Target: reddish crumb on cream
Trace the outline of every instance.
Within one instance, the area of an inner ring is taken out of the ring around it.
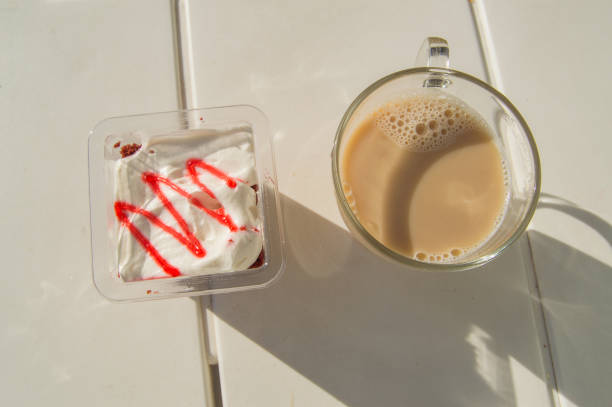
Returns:
[[[123,159],[134,154],[140,149],[142,145],[141,144],[131,143],[133,144],[128,144],[121,147],[120,153]]]
[[[255,184],[250,187],[257,193],[259,188],[258,189],[258,184]],[[256,204],[258,204],[258,197],[256,193]]]
[[[119,142],[118,140],[113,146],[114,148],[118,148],[121,144],[120,140]]]
[[[264,263],[265,257],[263,247],[258,257],[255,261],[249,268],[250,269],[261,267]]]
[[[148,289],[146,292],[146,294],[151,294],[152,290]]]

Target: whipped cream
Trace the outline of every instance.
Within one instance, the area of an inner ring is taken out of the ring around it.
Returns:
[[[256,261],[262,249],[261,220],[257,206],[256,193],[252,186],[258,184],[251,140],[245,135],[215,135],[185,133],[180,135],[150,137],[138,136],[141,147],[135,154],[115,161],[115,210],[118,238],[117,248],[119,272],[124,281],[168,277],[179,275],[197,275],[221,273],[247,269]],[[193,166],[193,161],[204,164]]]

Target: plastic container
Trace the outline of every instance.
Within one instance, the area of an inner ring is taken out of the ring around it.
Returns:
[[[154,299],[230,292],[265,287],[278,277],[284,268],[285,261],[283,225],[279,200],[273,150],[266,116],[260,110],[248,105],[209,108],[109,118],[99,122],[89,134],[89,169],[92,264],[94,284],[102,295],[109,299],[118,301]],[[220,139],[228,137],[227,141],[240,137],[251,141],[254,153],[258,187],[257,196],[259,214],[262,220],[261,229],[265,259],[263,265],[250,269],[194,276],[182,276],[126,282],[119,275],[119,262],[117,248],[120,225],[114,211],[115,191],[115,162],[121,157],[116,146],[118,141],[124,143],[137,143],[141,140],[162,137],[166,140],[176,137],[177,143],[187,134]]]

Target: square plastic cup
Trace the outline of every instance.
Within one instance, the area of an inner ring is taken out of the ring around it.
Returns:
[[[278,193],[273,148],[266,116],[257,108],[246,105],[231,106],[178,111],[109,118],[98,123],[89,134],[89,169],[91,237],[93,280],[99,292],[108,299],[117,301],[154,299],[222,293],[266,287],[280,275],[285,266],[284,238],[283,225]],[[114,212],[115,192],[115,164],[121,157],[116,147],[119,140],[122,144],[137,143],[144,139],[153,140],[157,137],[163,137],[166,143],[176,137],[177,146],[187,134],[215,138],[217,145],[223,145],[224,136],[229,143],[237,137],[251,142],[254,152],[258,187],[257,196],[263,241],[264,263],[256,268],[193,276],[182,276],[134,281],[124,281],[119,274],[118,242],[120,225]]]

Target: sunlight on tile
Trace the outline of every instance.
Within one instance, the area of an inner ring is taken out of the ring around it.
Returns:
[[[511,356],[509,356],[509,363],[513,386],[514,388],[514,395],[517,406],[526,406],[533,402],[533,400],[548,400],[547,405],[553,405],[549,395],[548,385],[542,379],[538,377],[532,372]]]
[[[560,407],[580,407],[564,396],[563,394],[559,393]]]
[[[476,371],[481,377],[484,382],[499,396],[507,401],[513,400],[512,391],[512,383],[509,375],[508,362],[495,354],[491,349],[493,342],[491,336],[479,327],[475,325],[471,325],[470,331],[465,340],[474,348]]]

